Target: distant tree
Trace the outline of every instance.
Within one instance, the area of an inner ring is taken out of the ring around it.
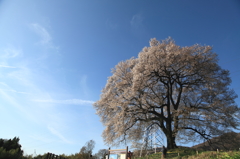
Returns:
[[[101,149],[98,151],[99,152],[94,155],[98,158],[96,159],[105,159],[105,155],[108,154],[108,150],[106,149]]]
[[[93,156],[92,152],[95,146],[95,141],[93,140],[89,140],[91,141],[86,142],[85,146],[83,146],[80,150],[79,155],[78,153],[78,158],[83,159],[89,159],[92,154]]]
[[[30,154],[24,154],[23,159],[35,159],[33,156],[33,154],[28,155]]]
[[[79,154],[81,153],[77,153],[73,154],[70,155],[64,157],[67,159],[80,159]]]
[[[4,139],[0,139],[0,159],[10,159],[14,158],[15,159],[19,159],[23,157],[23,150],[21,149],[21,145],[19,143],[20,139],[17,137],[12,138],[14,139],[8,139],[10,140]]]
[[[86,146],[83,146],[80,150],[79,155],[78,153],[78,158],[81,159],[88,159],[89,157],[88,150],[87,152]]]
[[[86,149],[86,150],[89,155],[91,155],[93,150],[95,146],[95,141],[93,140],[88,141],[85,145]]]
[[[112,71],[113,75],[109,77],[106,85],[102,92],[100,100],[93,104],[105,127],[103,134],[104,141],[108,144],[113,145],[118,145],[125,141],[140,141],[146,128],[153,125],[158,126],[165,135],[167,140],[167,148],[170,149],[177,147],[176,143],[176,139],[190,141],[194,139],[209,139],[214,136],[217,136],[231,129],[238,129],[240,118],[240,110],[234,101],[237,96],[233,90],[229,88],[231,81],[228,70],[222,69],[218,64],[217,54],[212,51],[212,47],[208,46],[195,45],[187,47],[181,47],[175,44],[175,42],[170,38],[161,42],[151,38],[150,47],[146,47],[139,53],[138,58],[134,58],[118,63]]]
[[[88,153],[86,147],[87,146],[83,146],[80,150],[80,152],[81,154],[86,153]]]
[[[4,143],[4,139],[0,139],[0,147],[3,147]]]

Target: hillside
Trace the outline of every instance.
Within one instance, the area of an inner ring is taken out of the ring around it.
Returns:
[[[209,145],[209,143],[207,141],[203,143],[196,145],[191,148],[193,148],[197,150],[218,150],[216,149],[221,150],[239,150],[240,146],[240,133],[230,132],[228,133],[226,133],[218,137],[211,139],[211,143],[213,144]]]

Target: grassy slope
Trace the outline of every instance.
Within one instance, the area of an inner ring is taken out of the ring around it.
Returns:
[[[218,159],[240,159],[240,151],[232,151],[226,152],[220,151],[222,152],[210,151],[198,151],[198,155],[197,152],[195,150],[188,148],[180,148],[176,149],[168,151],[167,155],[167,159]],[[143,157],[136,157],[133,159],[161,159],[161,152],[154,154]]]

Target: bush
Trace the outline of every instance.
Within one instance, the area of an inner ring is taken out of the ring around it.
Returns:
[[[12,138],[14,139],[8,139],[10,140],[4,139],[0,139],[0,159],[22,159],[23,157],[23,151],[21,149],[21,145],[19,144],[19,140],[21,140],[17,137]]]
[[[0,147],[0,159],[22,159],[22,155],[20,154],[19,153],[19,149],[12,149],[8,151],[2,147]]]

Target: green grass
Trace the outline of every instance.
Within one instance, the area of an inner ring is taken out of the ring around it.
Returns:
[[[240,151],[230,151],[226,152],[222,151],[218,152],[214,151],[198,151],[188,148],[177,148],[179,149],[169,150],[167,153],[167,155],[166,159],[240,159]],[[158,153],[149,155],[142,157],[134,157],[134,159],[161,159],[163,153],[159,152]]]

